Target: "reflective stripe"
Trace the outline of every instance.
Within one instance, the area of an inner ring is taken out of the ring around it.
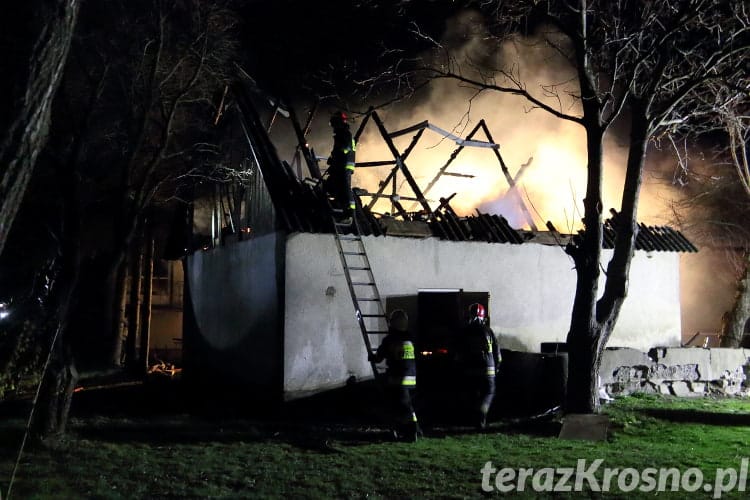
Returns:
[[[353,163],[347,163],[346,166],[346,170],[349,170],[354,171],[355,169],[355,164]]]
[[[412,415],[412,422],[418,422],[417,417],[415,412],[412,412],[411,417]]]
[[[493,366],[488,366],[486,372],[487,376],[495,376],[496,372],[494,364],[494,359],[492,359],[493,355],[492,343],[492,339],[489,337],[486,338],[487,344],[487,351],[489,358],[493,362]]]
[[[354,139],[355,138],[352,138],[351,145],[351,150],[355,152],[356,152],[356,143]]]
[[[405,360],[415,360],[415,354],[414,347],[411,341],[403,341],[401,345],[400,359]]]
[[[354,203],[350,203],[349,207],[352,211],[353,210],[356,208],[356,204]]]
[[[415,386],[416,384],[416,376],[404,376],[401,383],[402,386]]]

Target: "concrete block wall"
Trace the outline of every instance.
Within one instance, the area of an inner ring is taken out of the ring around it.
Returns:
[[[750,370],[750,350],[746,349],[711,348],[711,349],[665,347],[651,349],[648,353],[628,348],[609,348],[605,350],[600,369],[601,383],[610,396],[626,395],[636,393],[653,393],[666,394],[684,397],[710,395],[750,395],[750,386],[747,375]]]

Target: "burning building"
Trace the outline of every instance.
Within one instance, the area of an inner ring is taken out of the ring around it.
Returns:
[[[209,205],[207,226],[214,228],[199,250],[186,257],[184,359],[186,376],[230,378],[258,391],[291,398],[373,376],[366,351],[377,346],[386,327],[385,314],[396,307],[405,308],[422,358],[450,356],[451,337],[462,323],[465,306],[474,301],[485,301],[502,349],[539,352],[543,343],[564,343],[569,325],[576,280],[572,262],[563,248],[574,235],[560,234],[551,223],[544,232],[536,226],[511,176],[487,127],[481,122],[463,138],[425,121],[391,133],[374,110],[363,117],[355,138],[370,130],[383,140],[391,156],[386,159],[357,162],[358,172],[385,167],[388,174],[356,193],[355,225],[339,227],[331,216],[328,201],[319,186],[320,173],[315,152],[306,145],[305,128],[297,123],[292,110],[286,111],[294,121],[298,142],[296,162],[282,162],[267,132],[269,121],[262,119],[247,88],[238,87],[235,92],[238,114],[255,174],[246,181],[241,194],[224,201],[220,191]],[[679,254],[697,250],[678,232],[666,227],[641,227],[630,275],[629,293],[609,345],[647,350],[655,346],[680,346],[681,337],[679,281]],[[468,148],[488,148],[509,186],[508,196],[526,222],[524,228],[514,228],[503,216],[478,212],[460,216],[451,206],[452,195],[429,200],[430,188],[442,177],[470,176],[451,170],[452,161]],[[455,145],[454,151],[429,179],[416,180],[407,166],[411,152],[424,133],[430,132]],[[616,212],[605,226],[605,248],[613,245]],[[411,142],[399,150],[393,140],[411,135]],[[303,166],[311,175],[303,179]]]

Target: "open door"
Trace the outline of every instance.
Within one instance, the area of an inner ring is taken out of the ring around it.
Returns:
[[[457,376],[454,363],[454,346],[467,320],[467,311],[470,304],[477,302],[483,304],[489,313],[489,292],[467,292],[461,289],[423,289],[418,292],[417,302],[418,312],[418,332],[416,342],[418,381],[419,392],[428,394],[431,400],[447,398],[457,389],[456,384]]]

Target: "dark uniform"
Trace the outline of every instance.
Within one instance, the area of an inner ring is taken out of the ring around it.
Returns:
[[[355,202],[351,186],[351,178],[355,168],[355,161],[356,145],[346,120],[346,114],[339,112],[333,115],[330,122],[334,132],[334,144],[328,162],[328,176],[325,182],[325,191],[336,199],[336,208],[342,209],[345,217],[351,217],[355,208]]]
[[[405,330],[399,330],[391,326],[388,334],[383,340],[372,360],[376,362],[386,361],[387,365],[386,375],[387,391],[396,411],[396,432],[400,438],[415,441],[421,432],[412,402],[412,392],[416,387],[416,364],[414,347]]]
[[[484,428],[489,410],[495,395],[495,380],[500,361],[499,351],[495,335],[491,328],[484,323],[484,312],[483,308],[481,318],[473,318],[460,335],[457,353],[459,366],[463,374],[464,380],[470,396],[474,400],[471,402],[478,427]]]

